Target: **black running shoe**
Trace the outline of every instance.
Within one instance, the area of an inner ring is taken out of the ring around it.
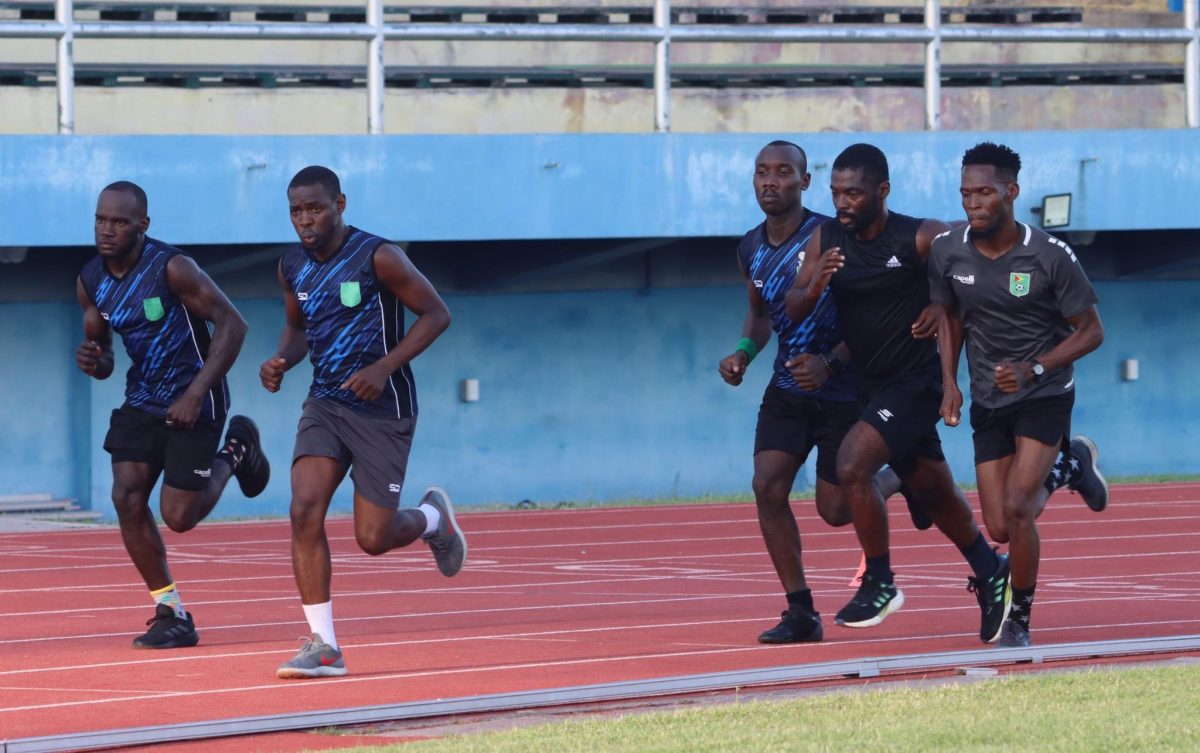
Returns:
[[[836,614],[835,620],[838,625],[855,628],[863,628],[878,625],[890,614],[900,609],[904,602],[903,593],[893,584],[884,584],[867,572],[863,576],[861,585],[852,600]]]
[[[1073,459],[1078,462],[1080,471],[1076,480],[1068,483],[1068,488],[1080,495],[1090,509],[1096,512],[1103,511],[1107,506],[1109,494],[1108,484],[1098,467],[1098,448],[1091,439],[1083,435],[1078,435],[1070,441],[1070,453]]]
[[[969,576],[967,590],[975,593],[981,612],[980,639],[986,643],[995,643],[1000,636],[1002,627],[1006,622],[1012,603],[1012,592],[1010,582],[1010,567],[1007,555],[998,555],[999,565],[995,573],[984,580]]]
[[[914,527],[918,530],[926,530],[930,528],[934,522],[932,517],[928,511],[915,502],[911,495],[911,491],[907,486],[902,484],[899,489],[900,494],[904,497]]]
[[[1017,623],[1012,620],[1007,620],[1003,628],[997,646],[1005,648],[1018,648],[1029,647],[1031,643],[1029,631]]]
[[[234,474],[244,495],[249,498],[257,497],[267,486],[270,476],[270,468],[268,460],[262,450],[257,426],[250,418],[240,415],[230,417],[229,425],[226,436],[226,443],[239,445],[243,452]]]
[[[185,620],[178,618],[170,606],[160,604],[156,606],[155,616],[146,622],[150,629],[146,633],[134,639],[132,644],[135,649],[156,649],[185,648],[197,645],[199,638],[190,612]]]
[[[823,638],[823,629],[819,614],[802,608],[791,608],[781,614],[781,621],[777,626],[762,633],[758,637],[758,642],[765,644],[780,644],[806,642],[820,642]]]

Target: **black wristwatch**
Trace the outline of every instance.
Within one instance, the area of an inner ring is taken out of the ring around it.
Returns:
[[[1032,363],[1031,370],[1032,374],[1031,381],[1035,383],[1039,382],[1045,372],[1045,368],[1043,364],[1035,360]]]
[[[836,353],[835,351],[830,351],[825,354],[820,354],[820,357],[827,367],[831,376],[836,376],[844,370],[844,363]]]

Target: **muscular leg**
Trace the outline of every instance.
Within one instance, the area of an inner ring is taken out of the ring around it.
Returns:
[[[837,473],[842,492],[849,504],[857,537],[867,557],[883,556],[889,552],[887,515],[883,497],[875,480],[877,474],[889,457],[890,452],[882,435],[871,425],[860,421],[849,430],[840,447],[837,460]]]
[[[112,496],[125,548],[149,590],[154,591],[165,588],[172,582],[167,563],[165,547],[149,505],[150,495],[161,471],[161,467],[145,463],[131,462],[120,462],[112,464],[114,479]]]
[[[325,517],[334,492],[347,472],[336,459],[317,456],[303,456],[294,462],[291,471],[291,482],[293,493],[290,512],[292,537],[292,558],[294,575],[303,605],[321,604],[330,601],[331,564],[329,547],[324,527]]]
[[[191,530],[213,510],[232,474],[232,470],[228,463],[222,460],[214,460],[211,467],[211,474],[208,485],[203,490],[195,491],[183,490],[164,484],[161,495],[160,505],[164,523],[173,531],[181,533]]]
[[[1017,436],[1016,441],[1017,449],[1006,479],[1003,510],[1005,525],[1010,539],[1010,559],[1012,571],[1012,584],[1015,589],[1031,589],[1036,583],[1040,554],[1040,542],[1035,521],[1049,495],[1043,483],[1058,454],[1058,448],[1027,437]]]
[[[954,481],[949,466],[945,461],[925,456],[920,456],[915,470],[905,475],[902,480],[922,506],[929,511],[938,529],[960,548],[966,548],[974,542],[980,533],[969,505]]]
[[[808,588],[802,565],[800,535],[789,501],[790,492],[801,463],[797,455],[775,450],[764,450],[755,454],[753,485],[760,528],[768,552],[786,594]],[[818,509],[820,509],[820,485],[818,481]]]
[[[373,504],[356,493],[354,497],[354,516],[356,540],[361,549],[369,555],[376,556],[412,543],[424,533],[427,521],[423,512],[411,509],[395,511]]]

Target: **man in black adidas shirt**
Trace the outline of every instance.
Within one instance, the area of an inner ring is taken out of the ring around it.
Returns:
[[[940,221],[914,218],[888,211],[886,202],[890,189],[887,159],[874,145],[856,144],[845,149],[832,164],[831,189],[837,218],[815,231],[792,289],[787,296],[787,313],[794,321],[807,317],[827,287],[831,289],[853,365],[863,377],[866,406],[842,442],[837,459],[837,477],[852,510],[854,526],[866,558],[866,571],[856,596],[835,616],[838,625],[869,628],[903,605],[903,593],[893,584],[886,510],[874,477],[885,464],[890,465],[945,535],[959,548],[975,572],[968,585],[976,592],[982,613],[980,638],[988,643],[997,639],[1008,607],[1008,563],[986,543],[945,461],[936,429],[942,394],[940,363],[934,339],[940,322],[929,300],[926,260],[933,237],[949,227]]]
[[[1095,305],[1098,298],[1068,244],[1015,220],[1014,203],[1019,193],[1020,156],[1008,147],[984,142],[965,152],[962,162],[960,193],[968,223],[936,237],[928,260],[931,299],[951,313],[939,330],[942,342],[941,359],[945,390],[941,413],[948,426],[958,425],[963,399],[956,382],[963,332],[966,336],[976,474],[983,516],[989,533],[996,542],[1009,543],[1013,608],[1002,630],[1000,646],[1029,646],[1029,621],[1040,556],[1040,541],[1035,521],[1053,490],[1067,483],[1094,511],[1105,509],[1108,489],[1096,466],[1098,452],[1093,441],[1080,435],[1067,443],[1075,392],[1073,363],[1102,344],[1103,330]],[[1068,446],[1071,463],[1055,462],[1061,446]]]

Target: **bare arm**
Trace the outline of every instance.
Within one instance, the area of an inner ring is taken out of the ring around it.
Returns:
[[[1035,357],[1035,361],[1042,364],[1047,372],[1052,372],[1072,364],[1101,345],[1104,338],[1103,327],[1095,305],[1080,314],[1065,319],[1075,329],[1071,334],[1046,353]],[[1032,362],[1023,362],[1015,363],[1005,362],[996,366],[996,383],[1002,392],[1009,393],[1017,391],[1032,378]]]
[[[958,426],[961,420],[961,408],[963,404],[963,396],[957,384],[957,377],[963,342],[963,330],[961,316],[957,310],[950,310],[940,304],[930,304],[938,309],[938,321],[937,334],[943,381],[943,398],[940,414],[946,426]]]
[[[86,374],[97,379],[107,379],[112,373],[114,366],[114,356],[112,348],[112,333],[110,328],[86,293],[81,279],[77,279],[77,298],[83,310],[83,325],[85,340],[77,349],[76,354],[77,367]]]
[[[786,294],[785,303],[787,314],[794,322],[801,322],[812,313],[833,276],[845,263],[839,247],[832,247],[821,254],[821,232],[818,227],[806,245],[804,260],[797,273],[793,286]]]
[[[916,249],[920,258],[923,263],[927,262],[928,258],[934,238],[943,233],[951,229],[950,225],[942,221],[934,219],[925,219],[919,227],[917,232],[916,241]]]
[[[167,409],[167,421],[189,429],[196,421],[204,395],[226,375],[240,352],[248,327],[243,317],[207,274],[202,271],[190,257],[176,254],[167,264],[167,286],[189,312],[213,324],[213,332],[204,364],[182,395]]]
[[[769,342],[772,331],[770,319],[762,296],[748,276],[738,257],[738,265],[746,285],[749,306],[742,327],[741,336],[754,342],[756,352],[761,352]],[[733,386],[737,386],[741,384],[750,361],[749,355],[743,350],[737,349],[719,362],[719,372],[724,381]]]
[[[287,283],[282,271],[282,261],[277,267],[277,274],[283,293],[285,312],[285,323],[276,352],[260,366],[260,381],[269,392],[278,392],[284,373],[302,360],[308,351],[305,320],[294,293]]]
[[[449,326],[451,319],[449,310],[427,278],[413,265],[405,253],[394,244],[380,245],[374,255],[374,265],[377,278],[405,307],[418,316],[396,345],[382,358],[351,376],[342,386],[364,400],[373,400],[378,397],[388,376],[421,353]]]

